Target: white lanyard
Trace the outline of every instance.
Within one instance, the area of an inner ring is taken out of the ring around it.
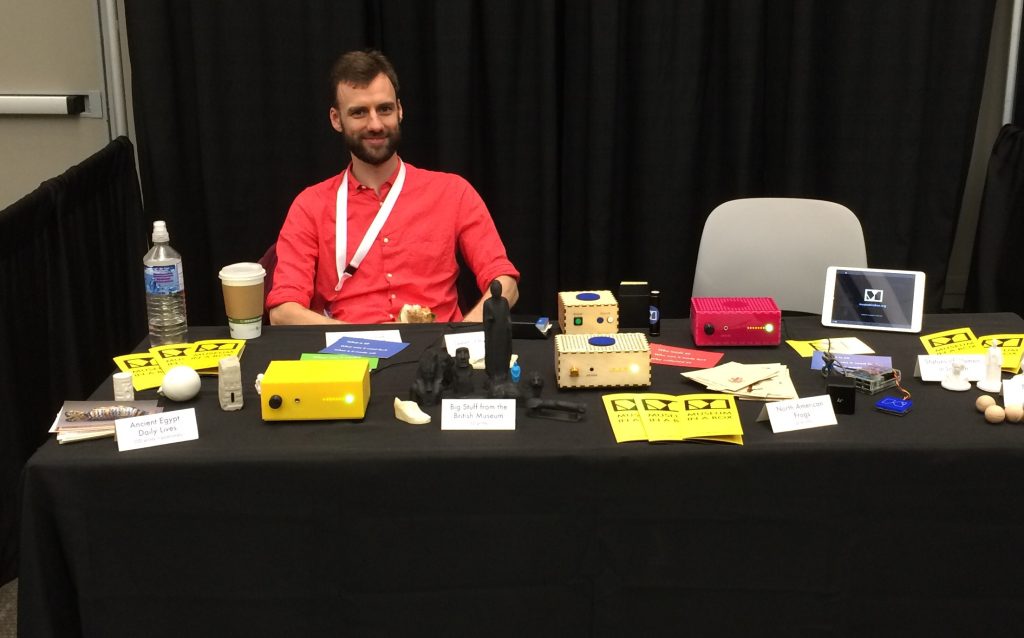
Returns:
[[[340,277],[334,291],[341,291],[344,280],[354,275],[389,216],[403,187],[406,171],[404,163],[400,161],[400,167],[397,177],[371,225],[364,236],[350,262],[345,266],[345,259],[347,251],[347,226],[348,168],[345,172],[337,194],[336,209],[336,266]]]

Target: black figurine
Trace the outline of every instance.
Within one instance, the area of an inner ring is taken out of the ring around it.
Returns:
[[[493,398],[514,398],[518,396],[518,389],[510,380],[509,369],[512,352],[512,340],[510,310],[508,302],[502,295],[502,285],[497,279],[490,283],[491,297],[485,300],[483,308],[483,322],[485,342],[485,370],[487,375],[489,396]]]
[[[443,360],[437,356],[436,351],[428,350],[423,353],[419,361],[417,375],[410,389],[410,399],[416,402],[421,406],[435,406],[441,398],[445,373]],[[449,363],[452,358],[448,357]]]
[[[531,398],[540,398],[541,396],[544,385],[544,380],[539,372],[533,372],[530,376],[528,384],[530,392]]]
[[[456,349],[456,354],[454,362],[454,378],[452,386],[453,393],[457,396],[465,396],[473,393],[474,387],[472,375],[473,369],[470,360],[469,348],[465,347],[460,347]]]

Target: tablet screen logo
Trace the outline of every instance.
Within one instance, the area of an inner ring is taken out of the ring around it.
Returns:
[[[864,301],[867,302],[881,303],[883,300],[883,290],[879,289],[865,289],[864,294]]]

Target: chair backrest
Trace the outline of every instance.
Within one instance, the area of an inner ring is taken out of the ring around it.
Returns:
[[[740,296],[773,297],[780,309],[812,313],[821,313],[826,270],[830,266],[867,267],[867,261],[863,232],[857,217],[847,208],[837,203],[819,200],[788,198],[750,198],[728,201],[715,208],[706,220],[699,247],[692,295],[696,297],[727,297]]]
[[[266,272],[264,283],[264,302],[272,289],[277,262],[276,247],[276,241],[268,247],[264,254],[258,261],[264,268]],[[266,304],[264,303],[263,325],[270,325],[269,316],[269,311],[266,310]]]

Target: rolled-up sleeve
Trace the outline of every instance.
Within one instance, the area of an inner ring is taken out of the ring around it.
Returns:
[[[484,294],[488,289],[490,282],[500,275],[507,275],[519,281],[520,273],[508,258],[506,250],[487,207],[480,196],[468,182],[460,178],[463,188],[459,203],[458,224],[459,249],[467,265],[474,273],[479,290]]]
[[[319,246],[317,230],[317,214],[309,208],[316,200],[308,190],[297,196],[290,208],[278,237],[276,248],[278,262],[274,272],[273,287],[266,299],[266,305],[268,309],[286,302],[295,302],[309,308],[314,295],[314,280],[316,272]]]

